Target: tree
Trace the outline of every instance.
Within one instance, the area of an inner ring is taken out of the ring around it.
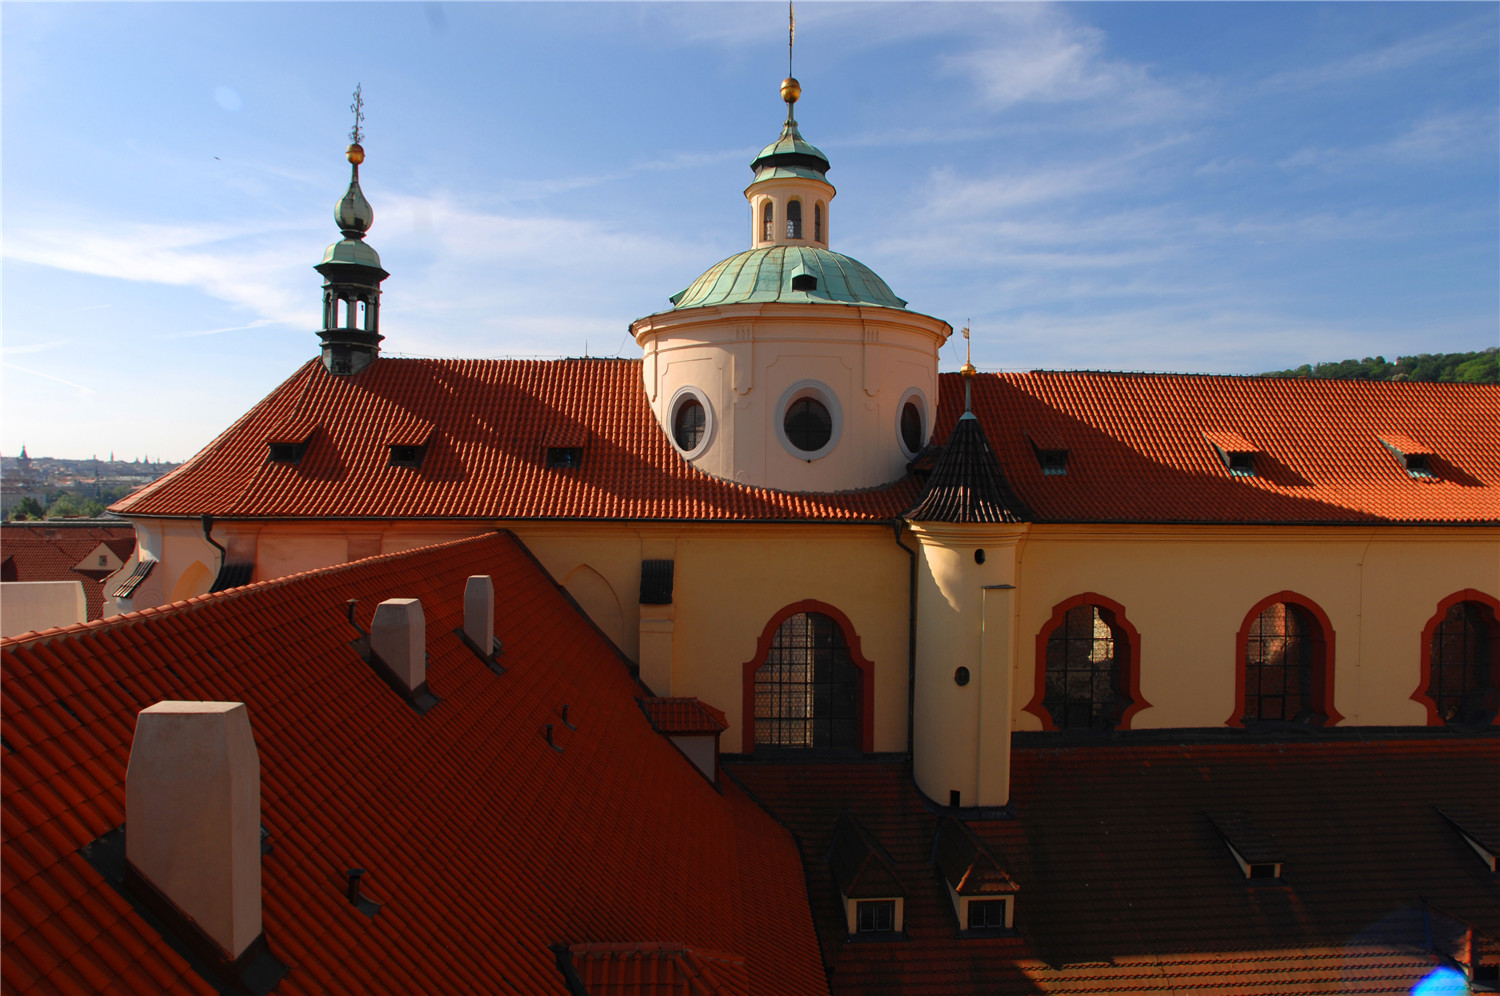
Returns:
[[[42,519],[45,515],[45,511],[40,503],[34,497],[26,496],[12,510],[11,517],[13,521],[24,521],[30,519]]]

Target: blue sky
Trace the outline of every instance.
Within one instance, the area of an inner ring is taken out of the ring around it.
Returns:
[[[0,7],[0,176],[3,180],[3,453],[186,459],[316,352],[321,251],[337,238],[331,208],[346,186],[350,91],[360,82],[368,107],[362,185],[376,212],[369,239],[390,272],[381,308],[386,351],[417,356],[637,356],[625,329],[715,262],[748,246],[747,163],[780,129],[779,81],[786,71],[785,7],[777,4],[20,4]],[[1495,4],[801,4],[797,10],[802,133],[832,159],[831,245],[873,267],[913,308],[974,329],[975,363],[984,369],[1066,368],[1251,373],[1327,359],[1482,349],[1500,341],[1500,10]],[[945,370],[963,362],[958,337],[942,354]]]

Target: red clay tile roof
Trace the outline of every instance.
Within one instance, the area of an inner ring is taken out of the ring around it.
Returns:
[[[1010,484],[1039,522],[1500,523],[1500,394],[1500,386],[1173,375],[1035,372],[977,376],[973,383],[973,404]],[[1391,457],[1377,437],[1397,430],[1427,441],[1435,455],[1428,461],[1434,481],[1413,480]],[[1203,436],[1229,431],[1255,444],[1255,477],[1233,477]],[[1044,476],[1027,435],[1050,433],[1068,441],[1067,475]],[[935,438],[946,438],[959,416],[962,391],[956,375],[945,375]]]
[[[589,996],[750,996],[751,991],[743,959],[731,954],[690,948],[680,944],[618,943],[572,945],[569,950],[575,969]]]
[[[794,494],[742,486],[700,473],[679,456],[655,421],[641,386],[639,361],[595,360],[535,361],[381,359],[359,375],[336,378],[312,360],[186,465],[113,506],[129,515],[248,517],[379,518],[763,520],[887,521],[915,505],[921,489],[914,475],[883,488],[834,494]],[[1099,373],[982,374],[974,379],[974,408],[1009,485],[1038,522],[1261,522],[1265,523],[1500,522],[1500,444],[1491,428],[1500,421],[1500,386]],[[1410,433],[1431,445],[1433,480],[1416,481],[1391,459],[1377,437],[1393,432]],[[1232,477],[1204,436],[1228,432],[1256,443],[1255,477]],[[427,421],[435,427],[421,470],[390,466],[386,443]],[[934,441],[947,439],[962,411],[962,380],[944,374]],[[300,463],[267,463],[267,439],[316,424]],[[1067,475],[1043,476],[1032,443],[1033,439],[1063,439],[1070,452]],[[548,447],[583,447],[582,467],[558,472],[544,466]]]
[[[137,710],[164,698],[247,702],[262,765],[262,819],[274,850],[263,858],[264,925],[270,950],[290,968],[277,993],[563,993],[564,979],[550,946],[666,939],[710,958],[743,959],[743,992],[826,993],[793,839],[734,785],[719,793],[649,724],[634,701],[641,692],[616,652],[586,624],[526,551],[508,534],[489,535],[256,584],[155,609],[0,643],[0,708],[4,723],[0,989],[5,993],[213,991],[78,851],[124,820],[124,777]],[[430,689],[441,701],[420,716],[353,652],[344,601],[358,598],[358,621],[367,628],[378,602],[388,597],[419,597],[427,620]],[[465,578],[492,575],[505,674],[490,671],[459,639]],[[346,899],[344,871],[364,867],[363,893],[385,906],[371,919]],[[541,732],[566,703],[576,730],[556,725],[561,753],[548,748]]]
[[[523,361],[381,359],[360,374],[340,378],[312,360],[179,470],[117,503],[115,509],[133,515],[247,517],[524,519],[528,518],[723,519],[889,519],[916,500],[917,484],[909,479],[881,490],[818,495],[787,494],[733,484],[698,472],[677,453],[655,422],[642,387],[640,362],[607,360]],[[267,463],[267,441],[279,425],[318,425],[299,463]],[[437,426],[419,471],[389,465],[388,440],[405,439],[411,426],[425,422]],[[583,447],[582,467],[561,471],[545,467],[547,447]]]
[[[663,734],[706,734],[719,733],[729,728],[725,712],[706,704],[694,697],[648,697],[638,700],[656,730]]]
[[[1250,742],[1203,745],[1139,745],[1116,739],[1088,746],[1044,745],[1040,735],[1013,751],[1012,818],[967,822],[1017,884],[1014,937],[962,938],[946,886],[932,859],[939,808],[923,802],[905,764],[727,764],[725,782],[738,781],[798,834],[834,996],[884,991],[904,994],[1194,992],[1218,994],[1406,992],[1437,963],[1423,943],[1422,907],[1472,928],[1475,950],[1491,965],[1500,959],[1500,883],[1436,807],[1456,800],[1472,805],[1486,821],[1500,815],[1496,794],[1475,788],[1500,783],[1500,736],[1440,736],[1372,741]],[[845,807],[886,847],[906,888],[905,941],[851,944],[824,855]],[[1248,882],[1204,812],[1238,809],[1274,838],[1286,861],[1282,883]]]
[[[103,579],[93,574],[84,574],[72,568],[103,542],[123,560],[128,560],[135,548],[134,527],[127,524],[108,526],[89,525],[81,526],[44,523],[29,525],[7,523],[0,527],[0,554],[14,563],[17,581],[79,581],[83,584],[89,619],[98,619],[103,614]]]

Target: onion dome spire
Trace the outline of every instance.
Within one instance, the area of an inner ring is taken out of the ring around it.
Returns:
[[[355,116],[346,157],[353,169],[348,189],[335,206],[334,219],[344,239],[328,247],[322,262],[315,267],[325,278],[323,298],[322,359],[329,372],[342,375],[357,373],[375,360],[382,337],[379,333],[380,284],[389,274],[382,268],[377,252],[363,241],[373,221],[373,211],[359,184],[359,168],[365,158],[362,125],[364,117],[361,87],[356,88],[350,109]]]

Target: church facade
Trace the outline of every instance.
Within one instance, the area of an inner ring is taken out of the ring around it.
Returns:
[[[138,610],[244,584],[504,529],[513,532],[659,696],[692,696],[725,712],[724,752],[788,759],[906,753],[924,798],[962,814],[1010,804],[1012,734],[1036,731],[1214,730],[1229,736],[1348,727],[1492,727],[1500,710],[1500,390],[1492,386],[1294,381],[1238,377],[1056,372],[939,374],[937,358],[953,327],[912,310],[866,265],[835,251],[829,157],[803,138],[793,114],[801,89],[787,79],[782,133],[755,158],[746,190],[751,247],[708,268],[661,311],[632,323],[641,360],[481,361],[381,357],[381,260],[364,239],[374,217],[357,179],[365,150],[351,145],[352,182],[335,209],[341,236],[316,268],[325,277],[321,357],[306,364],[187,464],[113,507],[136,526],[138,552],[106,585],[117,611]]]

